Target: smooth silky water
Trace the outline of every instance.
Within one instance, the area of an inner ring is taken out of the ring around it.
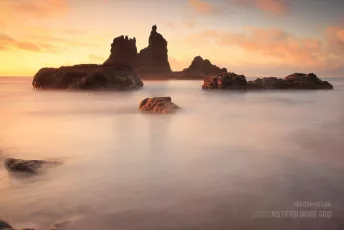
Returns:
[[[96,92],[34,91],[31,86],[31,78],[0,78],[0,217],[16,227],[33,227],[44,229],[57,221],[72,220],[71,229],[86,230],[103,229],[129,230],[182,229],[214,230],[221,229],[327,229],[344,229],[344,80],[330,79],[336,89],[332,91],[272,91],[250,92],[220,91],[201,91],[201,81],[145,81],[144,89],[131,92]],[[9,173],[4,167],[2,161],[7,157],[30,159],[57,160],[63,162],[60,166],[43,169],[38,175],[28,176]],[[138,105],[145,97],[171,96],[174,103],[183,108],[179,113],[170,115],[141,114],[138,110]],[[317,218],[285,218],[273,216],[274,211],[295,211],[318,211]],[[296,201],[330,202],[330,207],[303,208],[294,206]],[[330,211],[332,216],[325,218],[320,217],[320,211]]]

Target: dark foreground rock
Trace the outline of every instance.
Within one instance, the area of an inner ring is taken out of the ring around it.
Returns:
[[[35,75],[32,84],[35,89],[71,89],[94,90],[104,89],[117,90],[129,90],[141,88],[143,87],[143,83],[137,73],[134,72],[130,65],[121,63],[118,64],[106,65],[84,64],[57,68],[41,68]]]
[[[55,165],[59,164],[59,162],[55,162],[38,160],[26,160],[11,158],[7,158],[4,163],[6,168],[10,171],[23,172],[31,173],[35,173],[38,171],[37,170],[46,165]]]
[[[262,78],[257,78],[256,80],[247,82],[245,75],[239,75],[232,73],[223,73],[216,76],[211,76],[204,79],[203,89],[250,89],[288,89],[333,89],[333,85],[326,81],[323,81],[316,76],[315,74],[311,73],[307,74],[299,73],[295,73],[288,76],[283,79],[274,77]]]
[[[139,110],[143,112],[160,113],[173,113],[180,109],[180,107],[173,103],[171,99],[171,97],[155,97],[151,98],[147,98],[142,101],[141,102],[139,106]]]

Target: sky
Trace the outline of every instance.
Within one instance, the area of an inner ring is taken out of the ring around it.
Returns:
[[[102,63],[109,57],[112,39],[123,34],[136,38],[138,50],[142,49],[148,45],[148,39],[152,25],[157,24],[158,30],[168,42],[168,50],[169,60],[172,70],[179,71],[189,66],[194,57],[199,55],[217,65],[226,68],[230,71],[250,77],[266,77],[271,76],[282,77],[295,72],[314,72],[320,77],[344,77],[344,0],[172,0],[48,0],[0,0],[0,76],[32,76],[42,67],[55,67],[85,63]]]

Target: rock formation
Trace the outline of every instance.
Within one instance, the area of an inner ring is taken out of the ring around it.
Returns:
[[[143,87],[143,83],[137,74],[132,69],[130,65],[124,64],[113,63],[111,64],[100,65],[90,64],[78,65],[56,68],[41,68],[35,75],[32,84],[35,89],[79,89],[88,90],[101,89],[124,90],[136,89]]]
[[[123,35],[114,39],[112,45],[111,43],[110,57],[106,60],[104,64],[106,65],[110,65],[116,63],[126,63],[132,66],[136,63],[137,55],[136,38],[130,39],[126,36],[124,37]]]
[[[264,78],[257,78],[256,80],[247,82],[245,75],[239,75],[232,73],[223,73],[216,76],[209,76],[204,79],[203,89],[333,89],[333,86],[329,82],[320,80],[316,75],[312,73],[308,74],[297,73],[289,75],[284,79],[274,77]]]
[[[113,63],[123,62],[132,65],[134,69],[140,73],[158,74],[163,73],[167,73],[172,72],[168,60],[168,55],[167,42],[162,35],[157,32],[157,27],[158,26],[154,25],[150,34],[148,47],[144,48],[137,54],[136,40],[135,38],[131,39],[128,39],[128,36],[121,36],[114,39],[111,48],[111,53],[109,58],[105,61],[104,65],[110,65]]]
[[[247,84],[246,77],[243,75],[238,75],[234,73],[222,73],[216,76],[211,76],[207,77],[204,79],[204,83],[202,87],[202,89],[246,89]]]
[[[38,169],[39,169],[45,165],[55,165],[60,163],[58,162],[53,162],[38,160],[26,160],[11,158],[7,158],[4,163],[5,167],[9,170],[11,171],[15,171],[31,173],[36,173]]]
[[[147,98],[142,101],[141,102],[139,106],[139,110],[143,112],[160,113],[173,113],[177,111],[177,110],[181,108],[175,104],[171,101],[171,97],[155,97],[151,98]]]
[[[217,66],[212,64],[208,59],[204,59],[200,56],[196,56],[193,60],[191,64],[188,68],[184,69],[183,72],[188,75],[204,76],[211,75],[216,75],[224,72],[225,74],[227,71],[226,67],[221,69],[221,68]]]

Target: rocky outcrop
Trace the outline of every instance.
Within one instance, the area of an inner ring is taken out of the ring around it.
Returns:
[[[157,32],[157,27],[155,24],[152,28],[149,38],[149,42],[148,47],[142,49],[138,55],[138,61],[136,66],[141,72],[148,73],[167,73],[171,72],[170,65],[168,61],[168,55],[167,42],[161,34]]]
[[[248,88],[251,89],[333,89],[333,85],[326,81],[323,81],[317,77],[314,73],[305,74],[301,73],[295,73],[288,76],[283,79],[278,78],[274,77],[263,78],[259,78],[253,81],[249,81],[248,84]]]
[[[104,65],[110,65],[114,63],[121,62],[130,63],[137,72],[141,73],[158,74],[167,73],[171,72],[170,65],[168,61],[168,55],[167,42],[163,36],[157,32],[157,27],[155,24],[152,28],[149,38],[149,42],[148,46],[137,53],[136,40],[135,38],[129,40],[128,36],[121,36],[114,39],[111,48],[111,53],[109,58],[105,61]]]
[[[143,87],[143,83],[136,72],[127,64],[112,63],[103,65],[87,64],[70,66],[57,68],[41,68],[35,75],[32,84],[35,89],[72,89],[95,90],[103,89],[120,90],[126,90],[135,89]]]
[[[135,37],[132,39],[122,35],[122,36],[118,37],[114,39],[112,45],[111,43],[110,57],[105,61],[104,65],[109,65],[122,62],[123,63],[127,63],[132,66],[136,64],[137,54],[136,39]]]
[[[180,107],[173,103],[171,99],[171,97],[155,97],[151,98],[147,98],[142,101],[141,102],[139,106],[139,110],[143,112],[160,113],[173,113],[180,109]]]
[[[246,89],[247,84],[246,77],[243,75],[238,75],[234,73],[222,73],[216,76],[211,76],[207,77],[204,79],[204,83],[202,87],[202,89]]]
[[[208,59],[204,59],[200,56],[196,56],[193,60],[191,64],[188,68],[184,69],[183,72],[187,75],[199,76],[216,75],[222,73],[226,73],[227,71],[227,69],[225,68],[221,68],[217,66],[212,64]]]
[[[223,73],[216,76],[209,76],[204,79],[203,89],[266,89],[333,89],[333,86],[329,82],[320,80],[316,75],[312,73],[308,74],[297,73],[289,75],[283,79],[274,77],[262,78],[257,78],[256,80],[247,82],[245,75],[239,75],[232,73]]]
[[[36,173],[38,169],[39,169],[45,165],[56,165],[60,163],[58,162],[54,162],[38,160],[26,160],[11,158],[7,158],[4,163],[5,167],[10,171],[14,171],[30,173]]]

